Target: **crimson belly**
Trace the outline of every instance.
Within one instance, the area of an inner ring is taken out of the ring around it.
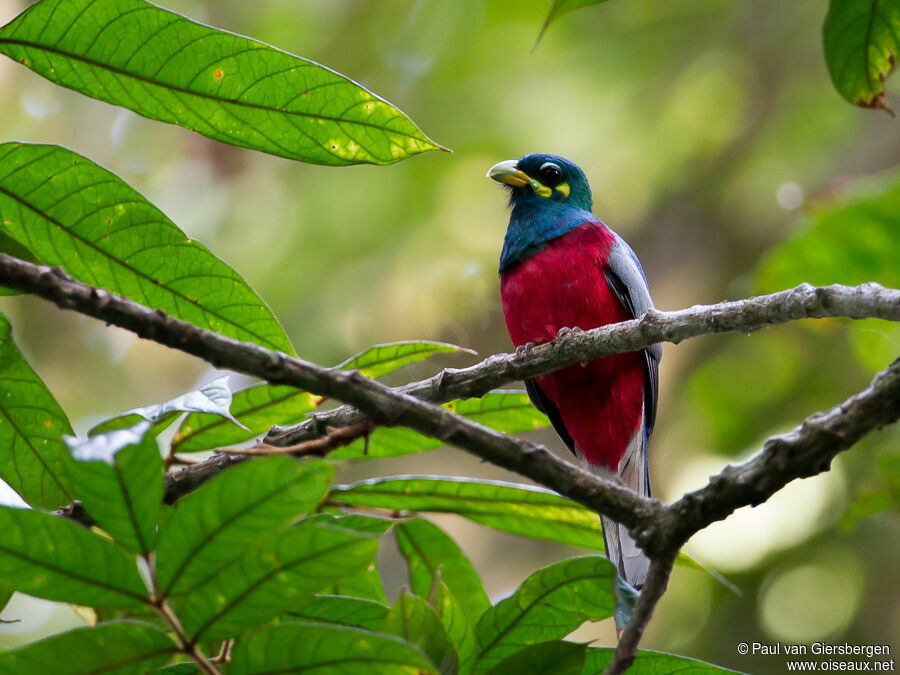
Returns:
[[[562,327],[578,327],[585,330],[633,318],[606,282],[603,261],[607,260],[614,237],[606,227],[598,222],[581,226],[554,240],[544,249],[505,271],[501,279],[501,297],[507,327],[514,345],[552,341]],[[538,385],[559,410],[564,424],[579,450],[591,464],[616,470],[629,442],[641,427],[643,419],[644,357],[639,351],[612,356],[536,378]]]

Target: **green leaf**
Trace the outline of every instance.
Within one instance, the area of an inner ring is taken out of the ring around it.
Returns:
[[[189,596],[178,598],[174,606],[187,632],[196,640],[219,640],[229,638],[287,611],[305,597],[323,590],[337,579],[354,573],[370,564],[377,550],[377,539],[370,536],[320,523],[304,523],[246,550],[244,554],[207,583],[193,590]]]
[[[435,354],[464,352],[475,354],[472,350],[446,343],[429,341],[408,341],[376,345],[345,361],[337,367],[346,370],[356,369],[368,377],[377,378],[394,371],[404,366],[424,360]]]
[[[147,597],[146,589],[138,573],[134,560],[113,543],[68,520],[29,510],[0,507],[0,577],[6,587],[46,599],[88,606],[129,607],[141,604]]]
[[[235,426],[223,418],[194,413],[187,416],[173,440],[172,447],[177,453],[195,452],[234,445],[251,439],[277,424],[288,424],[298,422],[309,412],[315,410],[318,398],[306,392],[290,386],[260,383],[234,393],[230,411],[243,424],[244,429]]]
[[[530,645],[506,658],[501,661],[488,672],[492,675],[502,675],[513,672],[517,675],[581,675],[585,662],[587,645],[559,640],[554,640]],[[601,671],[588,671],[592,673]]]
[[[550,24],[564,14],[575,10],[593,5],[600,4],[607,0],[553,0],[553,3],[546,19],[542,27],[535,43],[535,48],[550,25]]]
[[[268,627],[249,635],[237,642],[232,654],[229,675],[261,675],[265,673],[310,672],[339,672],[343,675],[422,675],[435,672],[428,660],[418,649],[395,637],[349,627],[327,626],[310,623],[292,623]]]
[[[396,635],[409,643],[417,645],[428,658],[441,675],[457,675],[459,658],[440,621],[433,609],[420,597],[403,591],[381,626],[381,632]]]
[[[13,257],[37,264],[41,263],[31,252],[17,241],[0,231],[0,252],[4,253]],[[0,296],[19,295],[21,291],[0,286]]]
[[[31,6],[0,31],[0,51],[55,83],[109,103],[126,107],[146,117],[182,126],[212,139],[301,161],[337,166],[363,163],[388,164],[428,150],[443,149],[429,139],[399,109],[337,72],[254,40],[203,25],[140,0],[44,0]]]
[[[531,644],[563,638],[586,621],[596,621],[612,616],[615,600],[613,587],[616,571],[612,563],[601,555],[570,559],[539,570],[527,578],[512,596],[500,602],[485,613],[478,623],[475,630],[480,649],[473,672],[480,673],[488,671],[510,655]]]
[[[165,633],[148,624],[124,621],[76,629],[48,637],[13,650],[0,654],[0,675],[45,675],[49,673],[65,673],[71,675],[119,674],[124,675],[135,675],[154,672],[172,658],[177,648]]]
[[[532,405],[526,393],[521,391],[494,391],[480,398],[450,401],[442,406],[447,409],[486,426],[510,434],[520,433],[549,426],[549,420]],[[444,445],[440,441],[420,434],[405,428],[378,428],[369,437],[367,451],[365,442],[361,440],[337,450],[328,456],[332,459],[393,457],[435,449]]]
[[[629,675],[659,675],[671,673],[677,673],[681,675],[711,675],[740,672],[712,665],[695,659],[647,650],[640,650],[633,664],[628,670]],[[612,659],[615,652],[614,648],[588,648],[587,655],[582,675],[592,675],[603,672]]]
[[[464,675],[470,672],[477,652],[477,645],[472,627],[457,599],[438,575],[435,580],[429,599],[429,604],[435,611],[449,639],[454,646],[459,658],[459,674]]]
[[[758,287],[761,292],[777,291],[803,282],[819,285],[838,283],[853,285],[874,281],[893,287],[900,287],[900,267],[896,263],[896,243],[900,238],[900,173],[893,173],[888,176],[857,187],[854,194],[838,203],[827,206],[804,218],[794,235],[765,255],[757,275]]]
[[[896,60],[900,54],[900,0],[831,0],[823,29],[824,46],[826,63],[834,86],[845,99],[859,107],[890,109],[885,99],[883,82],[892,71]]]
[[[70,464],[70,472],[75,490],[87,511],[114,540],[133,553],[146,555],[155,548],[157,523],[165,491],[164,465],[155,439],[149,432],[152,423],[145,421],[131,429],[115,431],[95,436],[87,441],[65,437],[74,459]]]
[[[333,465],[317,460],[298,461],[284,456],[275,456],[233,466],[178,502],[175,512],[160,530],[157,557],[157,580],[162,595],[183,594],[213,578],[218,571],[240,556],[248,545],[284,527],[317,505],[324,497],[333,474]]]
[[[317,595],[300,601],[286,614],[293,620],[310,621],[355,627],[371,630],[377,630],[382,624],[389,611],[388,607],[375,601],[354,597],[334,595]]]
[[[7,143],[0,145],[0,230],[20,242],[47,264],[62,266],[74,279],[106,289],[228,337],[249,341],[271,349],[293,352],[290,342],[270,310],[235,271],[197,242],[189,239],[158,209],[118,177],[76,153],[56,146]],[[83,1],[61,3],[68,11]],[[50,4],[45,0],[31,8],[45,8]],[[134,44],[130,38],[120,44]]]
[[[426,599],[432,591],[436,576],[445,583],[459,603],[468,621],[474,623],[491,605],[475,569],[454,541],[439,527],[424,519],[415,519],[397,524],[394,530],[398,547],[408,564],[411,591]]]
[[[11,325],[6,317],[0,313],[0,477],[26,501],[33,506],[51,509],[67,504],[72,498],[65,467],[68,453],[62,440],[63,435],[73,433],[69,420],[48,389],[20,353],[13,339]]]
[[[119,429],[133,426],[143,420],[147,421],[154,425],[161,425],[172,421],[174,417],[186,412],[210,416],[237,426],[243,426],[231,415],[232,394],[228,384],[228,376],[223,376],[204,384],[198,389],[184,394],[164,403],[132,410],[105,421],[91,429],[87,435],[91,436],[115,429]],[[163,427],[154,431],[162,431]]]

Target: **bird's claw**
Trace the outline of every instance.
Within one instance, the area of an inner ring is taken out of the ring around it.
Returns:
[[[521,345],[516,346],[515,352],[516,358],[522,358],[535,346],[535,342],[528,342]]]
[[[575,327],[561,327],[557,333],[557,338],[562,338],[570,334],[579,333],[584,332],[579,327],[575,326]]]

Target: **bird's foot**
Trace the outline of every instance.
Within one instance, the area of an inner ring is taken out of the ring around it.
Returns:
[[[528,342],[517,346],[515,350],[515,354],[517,358],[523,358],[534,347],[536,343],[532,342]]]
[[[575,327],[561,327],[557,333],[557,338],[562,338],[570,334],[579,333],[584,332],[579,327],[575,326]]]

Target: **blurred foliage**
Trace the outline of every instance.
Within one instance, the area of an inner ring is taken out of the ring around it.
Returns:
[[[385,169],[364,166],[332,171],[231,148],[55,87],[12,61],[0,63],[0,90],[7,100],[1,138],[63,144],[107,167],[164,211],[183,231],[229,262],[272,307],[300,355],[333,364],[373,343],[425,338],[465,345],[486,354],[510,349],[497,299],[496,263],[506,222],[501,195],[481,178],[488,165],[532,151],[554,151],[578,162],[592,179],[596,212],[630,241],[645,265],[658,307],[675,308],[799,283],[868,280],[897,286],[898,210],[895,175],[900,139],[888,115],[871,115],[844,104],[830,82],[822,52],[822,3],[625,0],[558,17],[534,54],[528,53],[551,5],[548,0],[290,1],[182,0],[168,6],[199,21],[242,33],[333,67],[394,102],[456,154],[430,153]],[[738,641],[789,639],[789,627],[769,619],[785,611],[777,591],[794,582],[790,603],[795,623],[821,626],[815,638],[873,644],[894,641],[900,621],[898,587],[897,430],[888,429],[838,459],[831,477],[808,481],[821,497],[812,503],[789,496],[771,515],[764,546],[717,529],[693,557],[715,557],[744,594],[738,598],[704,575],[678,570],[643,645],[695,656],[754,673],[783,667],[777,659],[740,657]],[[819,321],[774,328],[755,335],[710,337],[667,348],[662,370],[660,415],[651,449],[654,490],[669,498],[698,485],[728,457],[745,457],[766,437],[853,394],[900,352],[900,334],[883,322]],[[22,297],[0,299],[16,326],[18,344],[80,431],[115,413],[175,397],[214,377],[193,360]],[[480,571],[490,598],[506,596],[539,565],[568,556],[567,550],[453,524],[447,528]],[[508,477],[459,453],[436,452],[343,465],[339,471],[355,477],[416,472]],[[402,582],[384,566],[363,570],[337,586],[385,590],[393,600]],[[0,627],[0,645],[16,645],[41,634],[38,620]],[[611,626],[587,624],[574,639],[615,641]],[[808,531],[786,543],[782,531],[803,512],[810,512]],[[248,663],[268,647],[261,638],[236,656]],[[12,19],[27,3],[2,0],[2,20]],[[404,378],[431,372],[431,364],[413,364]],[[354,648],[357,635],[322,636]],[[849,590],[823,594],[828,579]],[[272,645],[293,644],[288,628]],[[553,435],[537,430],[535,439],[554,445]],[[457,365],[466,357],[450,355],[436,362]]]

